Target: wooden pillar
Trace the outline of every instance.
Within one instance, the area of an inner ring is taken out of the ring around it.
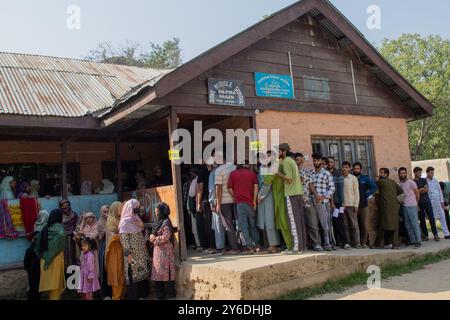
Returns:
[[[256,120],[256,115],[253,115],[249,117],[250,124],[250,128],[257,129]]]
[[[180,164],[176,164],[171,160],[172,177],[174,192],[176,197],[175,202],[176,202],[177,220],[179,235],[179,252],[180,262],[187,259],[187,252],[185,232],[184,225],[184,219],[183,204],[182,195],[181,172]],[[171,149],[173,149],[174,145],[171,138],[172,132],[178,127],[177,120],[177,112],[172,109],[171,106],[168,120],[169,144]]]
[[[122,172],[121,153],[120,146],[121,148],[120,137],[116,136],[115,143],[115,156],[116,166],[117,182],[117,186],[118,200],[122,202],[122,188],[123,190],[121,174]]]
[[[251,158],[249,159],[251,163],[255,164],[257,160],[257,157],[258,151],[252,149],[251,145],[249,145],[250,152],[249,153]],[[253,115],[249,117],[249,128],[257,130],[256,123],[256,117],[257,116]],[[251,141],[257,141],[258,139],[258,135],[256,131],[256,134],[251,136]]]
[[[62,139],[61,148],[61,161],[62,181],[62,197],[66,199],[67,199],[68,194],[67,181],[67,138],[63,137]]]

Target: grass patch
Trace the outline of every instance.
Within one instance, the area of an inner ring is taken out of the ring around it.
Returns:
[[[366,285],[369,274],[361,271],[352,274],[349,276],[336,280],[329,281],[318,287],[306,288],[293,291],[279,297],[280,300],[304,300],[312,297],[329,293],[341,293],[351,287],[358,285]],[[404,264],[393,264],[387,265],[381,268],[381,278],[385,279],[411,272],[421,269],[425,266],[431,264],[450,258],[450,250],[446,250],[437,254],[429,253],[422,257],[414,259]]]

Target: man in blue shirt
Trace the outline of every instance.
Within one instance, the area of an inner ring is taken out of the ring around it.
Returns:
[[[376,239],[377,231],[375,227],[370,222],[374,220],[372,216],[370,216],[369,208],[368,204],[370,199],[373,199],[373,196],[378,189],[375,182],[367,175],[362,174],[362,164],[359,162],[355,162],[353,165],[353,175],[358,178],[360,201],[359,200],[358,217],[358,221],[360,229],[361,245],[363,248],[367,248],[367,242],[373,248]]]

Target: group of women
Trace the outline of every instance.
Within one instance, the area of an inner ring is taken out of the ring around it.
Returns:
[[[40,198],[40,184],[38,180],[22,181],[19,184],[13,176],[6,176],[1,180],[0,187],[0,199],[12,200],[15,199],[20,199],[23,197],[31,197]],[[114,192],[115,188],[114,184],[110,180],[106,179],[102,179],[102,180],[98,187],[93,192],[92,181],[84,181],[82,182],[80,195],[100,194],[110,194]],[[73,195],[70,191],[71,187],[68,183],[68,195]],[[55,194],[61,194],[61,191],[60,191]],[[50,197],[50,195],[46,195],[46,197]]]
[[[35,180],[29,181],[31,182],[23,181],[18,184],[15,178],[11,176],[7,176],[2,179],[0,186],[0,199],[12,200],[13,199],[19,199],[23,197],[34,197],[39,198],[39,181]]]
[[[66,269],[75,262],[80,265],[81,275],[77,288],[83,299],[92,299],[92,293],[99,291],[101,298],[115,300],[128,299],[133,300],[146,298],[149,294],[150,278],[154,284],[157,299],[175,299],[175,273],[174,230],[169,216],[171,211],[166,203],[158,203],[154,211],[158,221],[154,221],[152,229],[148,232],[139,216],[141,206],[138,200],[132,199],[124,203],[116,201],[109,206],[103,206],[100,211],[99,221],[91,211],[79,215],[72,211],[69,200],[61,200],[58,209],[54,209],[49,215],[45,210],[40,212],[34,228],[34,237],[23,261],[29,277],[29,291],[28,296],[30,300],[39,300],[43,292],[47,292],[49,299],[58,300],[66,288]]]

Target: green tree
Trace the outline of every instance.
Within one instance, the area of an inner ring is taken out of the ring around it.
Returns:
[[[144,48],[139,44],[135,42],[127,41],[125,43],[115,46],[110,43],[112,42],[103,42],[97,45],[97,47],[89,52],[85,59],[93,61],[140,67],[166,69],[175,68],[181,65],[182,61],[180,45],[180,38],[173,38],[173,39],[165,41],[162,45],[151,42],[149,44],[149,49]]]
[[[450,62],[450,40],[435,35],[424,38],[417,34],[405,34],[395,40],[384,40],[380,51],[383,56],[414,86],[435,106],[433,116],[425,119],[413,121],[408,124],[409,138],[412,160],[420,160],[450,157]]]
[[[181,56],[181,50],[179,46],[180,42],[180,38],[173,38],[173,39],[165,41],[162,45],[151,43],[150,44],[151,49],[150,52],[142,54],[141,60],[146,67],[155,68],[175,68],[181,65],[182,61]]]

